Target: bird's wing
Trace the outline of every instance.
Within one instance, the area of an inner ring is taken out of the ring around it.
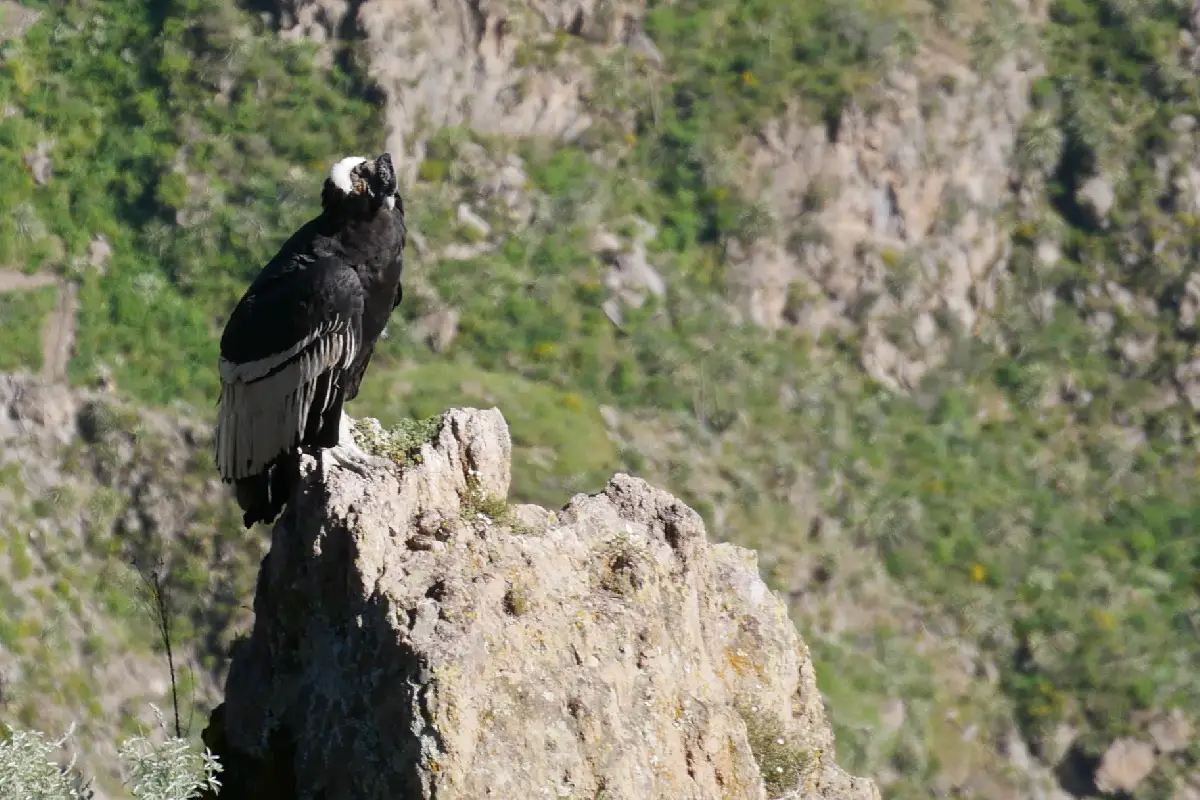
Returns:
[[[353,268],[334,257],[313,258],[256,287],[235,307],[222,337],[219,367],[222,389],[214,444],[217,467],[224,479],[234,480],[257,474],[276,457],[299,444],[314,406],[322,413],[335,399],[337,380],[318,380],[325,373],[339,371],[354,360],[361,346],[362,287]]]

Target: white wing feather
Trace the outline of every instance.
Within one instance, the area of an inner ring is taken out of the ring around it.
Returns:
[[[237,480],[260,472],[270,461],[298,444],[314,402],[319,402],[323,413],[332,400],[332,392],[316,397],[318,378],[328,370],[346,368],[357,355],[360,345],[356,331],[343,319],[335,319],[322,325],[288,350],[257,361],[236,364],[221,358],[219,368],[222,385],[218,421],[214,439],[218,471],[226,480]]]

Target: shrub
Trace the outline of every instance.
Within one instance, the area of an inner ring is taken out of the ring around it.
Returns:
[[[222,767],[207,750],[198,754],[190,742],[169,735],[159,744],[140,734],[125,741],[119,751],[119,758],[129,774],[129,787],[136,800],[192,800],[203,789],[217,789],[220,785],[217,775]],[[71,736],[71,732],[54,742],[37,730],[7,729],[7,738],[0,740],[0,796],[33,800],[88,800],[93,794],[74,769],[74,759],[63,766],[55,758]],[[153,708],[162,729],[167,729],[158,708]]]

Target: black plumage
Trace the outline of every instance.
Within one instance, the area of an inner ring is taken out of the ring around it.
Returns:
[[[385,153],[372,161],[357,157],[345,158],[333,167],[321,192],[322,212],[295,232],[262,270],[231,313],[221,339],[219,365],[222,385],[214,454],[223,481],[233,483],[245,526],[273,522],[285,505],[297,476],[301,450],[355,449],[342,430],[343,404],[356,396],[378,339],[402,296],[403,252],[407,239],[403,205],[390,155]]]

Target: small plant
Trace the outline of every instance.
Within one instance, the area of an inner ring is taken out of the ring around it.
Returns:
[[[45,319],[53,309],[57,300],[57,289],[51,287],[9,294],[0,294],[0,334],[5,338],[6,346],[0,354],[0,370],[9,371],[24,368],[35,370],[42,368],[42,332]]]
[[[513,616],[521,616],[527,613],[530,609],[530,603],[527,592],[522,586],[514,585],[508,588],[504,596],[504,608],[507,613]]]
[[[739,707],[739,712],[746,726],[748,741],[760,770],[768,795],[773,798],[795,788],[813,768],[813,754],[789,741],[787,732],[774,714],[752,705]]]
[[[7,738],[0,741],[0,796],[36,800],[81,800],[90,797],[90,793],[80,788],[77,777],[74,773],[74,759],[64,767],[51,758],[63,745],[71,735],[72,730],[56,741],[51,741],[43,732],[9,729]]]
[[[442,418],[441,414],[418,420],[405,419],[388,430],[383,429],[377,419],[365,418],[355,421],[353,430],[357,444],[368,452],[378,456],[387,458],[402,466],[420,463],[420,449],[426,443],[432,441],[440,429]]]
[[[136,800],[189,800],[198,796],[200,790],[217,791],[221,784],[216,776],[223,768],[207,748],[201,753],[196,752],[187,740],[169,736],[158,745],[142,735],[125,740],[118,753],[130,774],[129,785]],[[166,730],[166,723],[158,708],[152,706],[161,728]]]
[[[158,745],[141,734],[128,739],[119,748],[119,759],[129,775],[128,784],[135,800],[193,800],[203,788],[214,792],[221,786],[217,776],[222,767],[208,750],[198,754],[187,740],[169,735]],[[8,729],[8,737],[0,740],[0,797],[34,800],[90,800],[93,796],[90,786],[75,770],[73,757],[66,765],[57,762],[54,757],[72,735],[72,729],[55,742],[39,731]],[[166,722],[158,708],[152,706],[160,728],[166,731]]]
[[[103,442],[111,435],[118,432],[133,432],[138,425],[138,419],[135,413],[125,409],[120,409],[109,403],[99,400],[90,402],[80,411],[77,421],[80,433],[85,442],[93,445]]]
[[[645,555],[629,542],[628,536],[621,536],[611,544],[611,548],[604,558],[604,569],[600,576],[600,586],[607,591],[629,598],[636,598],[650,580]]]
[[[515,518],[511,508],[506,500],[491,495],[485,492],[473,468],[467,475],[467,490],[462,499],[462,518],[467,521],[477,521],[481,520],[486,524],[493,524],[510,527],[515,523]]]
[[[163,644],[167,658],[173,705],[176,737],[182,738],[183,734],[179,712],[178,686],[172,637],[173,608],[171,600],[170,579],[164,564],[160,558],[155,564],[135,561],[134,565],[143,581],[143,600],[153,620],[156,630]]]

